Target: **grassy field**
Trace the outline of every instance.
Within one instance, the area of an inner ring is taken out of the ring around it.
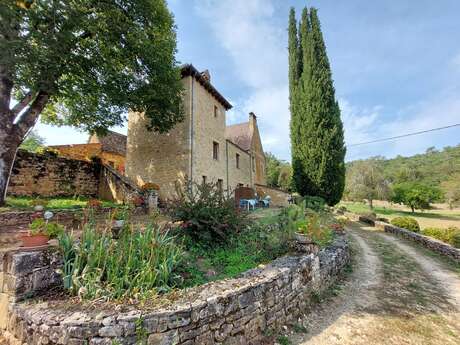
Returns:
[[[47,202],[46,209],[78,209],[86,207],[89,198],[79,197],[71,198],[73,197],[64,197],[60,198],[40,198],[40,200],[44,200]],[[6,197],[6,207],[0,207],[0,212],[19,210],[32,210],[33,206],[32,204],[35,199],[30,197]],[[101,200],[102,206],[105,207],[116,207],[117,204],[107,201]]]
[[[433,227],[439,227],[443,228],[451,226],[460,227],[460,210],[459,208],[451,210],[444,205],[440,204],[438,205],[434,205],[433,209],[422,211],[417,210],[414,214],[407,208],[403,206],[381,201],[374,202],[374,211],[378,216],[390,219],[401,216],[408,216],[416,218],[422,228]],[[339,204],[346,207],[349,211],[357,213],[368,213],[370,210],[367,204],[358,202],[342,202]]]

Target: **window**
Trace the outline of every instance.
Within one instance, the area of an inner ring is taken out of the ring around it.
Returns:
[[[213,142],[213,159],[218,160],[219,158],[219,143],[215,142]]]
[[[239,169],[240,167],[240,156],[237,152],[236,154],[236,168]]]
[[[215,104],[214,109],[214,117],[217,118],[218,116],[219,110],[217,106]]]
[[[206,184],[207,180],[207,176],[202,176],[202,183],[205,184]]]
[[[217,184],[218,188],[220,192],[223,192],[223,181],[222,179],[218,179]]]
[[[256,157],[252,156],[252,168],[255,173],[255,158]]]

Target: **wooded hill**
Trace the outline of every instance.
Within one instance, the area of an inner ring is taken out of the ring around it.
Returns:
[[[416,182],[431,186],[440,188],[445,190],[446,184],[453,183],[460,184],[460,144],[454,147],[446,147],[438,152],[434,147],[428,148],[424,154],[419,154],[409,157],[405,157],[399,156],[392,159],[386,159],[382,156],[369,158],[377,161],[381,168],[384,175],[389,182],[393,184],[405,182]],[[347,168],[351,166],[357,161],[347,163]]]

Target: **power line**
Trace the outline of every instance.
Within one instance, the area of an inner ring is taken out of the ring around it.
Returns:
[[[373,143],[388,141],[402,138],[421,134],[430,132],[437,131],[454,127],[460,126],[460,122],[452,125],[425,130],[406,134],[397,136],[379,139],[374,140],[366,142],[359,143],[347,145],[347,147],[351,147],[365,145]]]

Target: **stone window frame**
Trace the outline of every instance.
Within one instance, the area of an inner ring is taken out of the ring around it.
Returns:
[[[240,154],[238,153],[237,152],[235,157],[236,159],[236,168],[239,169],[240,169]]]
[[[219,160],[219,143],[217,141],[213,141],[213,159],[215,160]]]
[[[214,118],[217,118],[219,114],[219,109],[217,105],[214,105]]]
[[[217,181],[217,185],[219,192],[221,192],[222,194],[223,190],[223,179],[218,179]]]
[[[206,184],[207,180],[207,176],[203,175],[202,178],[202,183],[205,184]]]

